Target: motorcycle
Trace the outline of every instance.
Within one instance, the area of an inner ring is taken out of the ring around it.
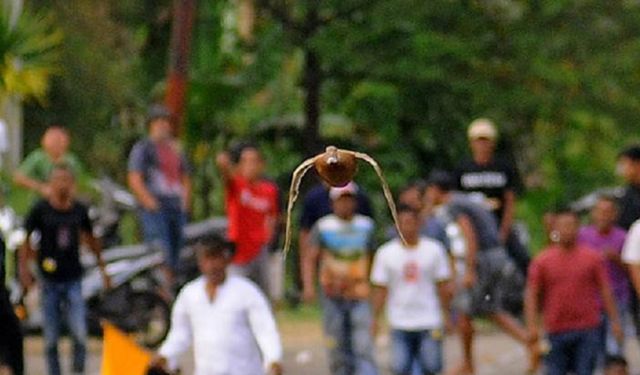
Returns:
[[[136,199],[127,189],[113,181],[111,178],[105,176],[91,182],[100,197],[97,202],[89,206],[89,216],[93,224],[94,232],[95,237],[100,239],[104,248],[114,247],[122,244],[122,239],[119,232],[120,224],[122,218],[125,213],[135,211],[136,207]]]
[[[134,336],[140,344],[150,348],[158,346],[167,335],[170,325],[170,303],[161,293],[154,274],[163,262],[163,252],[144,245],[135,245],[107,249],[103,253],[107,274],[111,277],[112,288],[108,290],[104,289],[101,275],[93,257],[89,255],[82,256],[81,260],[85,271],[82,278],[82,294],[86,303],[88,328],[91,334],[97,335],[101,334],[100,321],[107,320]],[[39,307],[40,295],[37,287],[25,292],[15,285],[11,294],[12,302],[23,309],[23,326],[28,334],[40,331],[44,318]]]

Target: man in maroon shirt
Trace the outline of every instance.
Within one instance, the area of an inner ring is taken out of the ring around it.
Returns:
[[[533,344],[538,340],[538,310],[542,311],[544,325],[551,347],[550,351],[546,358],[547,373],[551,375],[564,375],[573,370],[578,375],[589,375],[593,373],[598,353],[602,344],[598,328],[601,322],[602,304],[611,320],[613,334],[618,340],[622,340],[622,331],[611,289],[608,283],[604,260],[601,255],[590,249],[576,244],[580,222],[576,214],[568,209],[557,213],[554,225],[556,243],[548,247],[535,259],[530,268],[525,296],[525,311],[527,325]]]

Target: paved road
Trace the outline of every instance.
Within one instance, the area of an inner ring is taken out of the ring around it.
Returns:
[[[287,374],[296,375],[328,375],[326,355],[322,345],[322,338],[319,323],[314,321],[306,321],[286,322],[281,319],[280,323],[285,349],[285,369]],[[479,375],[501,375],[524,374],[526,366],[526,358],[524,350],[503,334],[489,329],[485,329],[480,332],[476,347],[476,354]],[[45,374],[42,344],[42,340],[37,337],[32,337],[27,340],[26,347],[27,355],[27,374],[32,375]],[[93,338],[90,343],[87,375],[99,374],[100,362],[101,342]],[[459,345],[455,337],[446,339],[445,348],[445,360],[447,365],[454,366],[460,357]],[[628,347],[628,357],[631,363],[632,373],[640,373],[640,349],[636,341],[630,341]],[[378,359],[381,367],[385,369],[388,362],[388,350],[387,339],[383,336],[377,341]],[[61,349],[67,358],[70,350],[69,342],[64,342]],[[191,363],[187,358],[185,362],[185,374],[190,374]]]

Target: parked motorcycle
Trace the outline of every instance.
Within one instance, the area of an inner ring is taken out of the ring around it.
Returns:
[[[128,190],[108,177],[104,177],[94,180],[92,184],[100,196],[97,202],[89,206],[89,216],[92,221],[94,230],[94,235],[100,239],[104,248],[108,248],[121,245],[122,239],[119,232],[121,220],[123,216],[126,212],[133,212],[136,208],[136,199]]]
[[[151,249],[144,245],[135,245],[108,249],[103,252],[107,272],[112,282],[112,289],[105,291],[99,270],[92,256],[82,256],[82,262],[85,270],[82,280],[82,293],[86,302],[88,326],[91,334],[101,334],[100,322],[107,319],[125,331],[134,335],[140,344],[152,348],[160,344],[165,338],[170,326],[170,305],[168,299],[163,296],[157,283],[158,278],[154,275],[163,261],[162,252],[157,249]],[[40,297],[38,288],[34,288],[25,294],[22,290],[12,291],[13,304],[24,306],[25,311],[23,323],[26,332],[36,332],[41,330],[43,318],[39,304]]]

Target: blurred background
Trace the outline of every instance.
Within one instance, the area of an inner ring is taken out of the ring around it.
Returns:
[[[183,68],[187,85],[179,133],[195,169],[195,219],[223,214],[222,193],[214,167],[214,155],[237,139],[254,139],[265,150],[269,173],[286,193],[292,169],[304,158],[331,144],[370,153],[381,163],[392,188],[396,190],[410,180],[425,177],[433,167],[451,168],[468,154],[465,128],[476,117],[491,117],[500,128],[499,152],[515,162],[526,185],[518,204],[518,217],[529,225],[535,250],[542,241],[540,217],[546,207],[575,199],[597,187],[616,185],[615,158],[622,146],[640,140],[640,2],[631,0],[610,1],[584,0],[477,0],[473,1],[363,0],[175,0],[4,0],[0,32],[0,98],[12,141],[2,159],[9,201],[22,214],[30,201],[10,185],[8,177],[23,155],[37,147],[44,128],[54,123],[68,127],[72,135],[72,150],[80,157],[89,176],[108,175],[124,183],[126,158],[132,144],[144,131],[144,114],[149,103],[164,99],[172,64]],[[356,180],[371,193],[380,221],[390,221],[374,172],[362,167]],[[171,39],[175,7],[187,10],[181,21],[188,48],[178,55]],[[134,231],[124,237],[134,241]]]

